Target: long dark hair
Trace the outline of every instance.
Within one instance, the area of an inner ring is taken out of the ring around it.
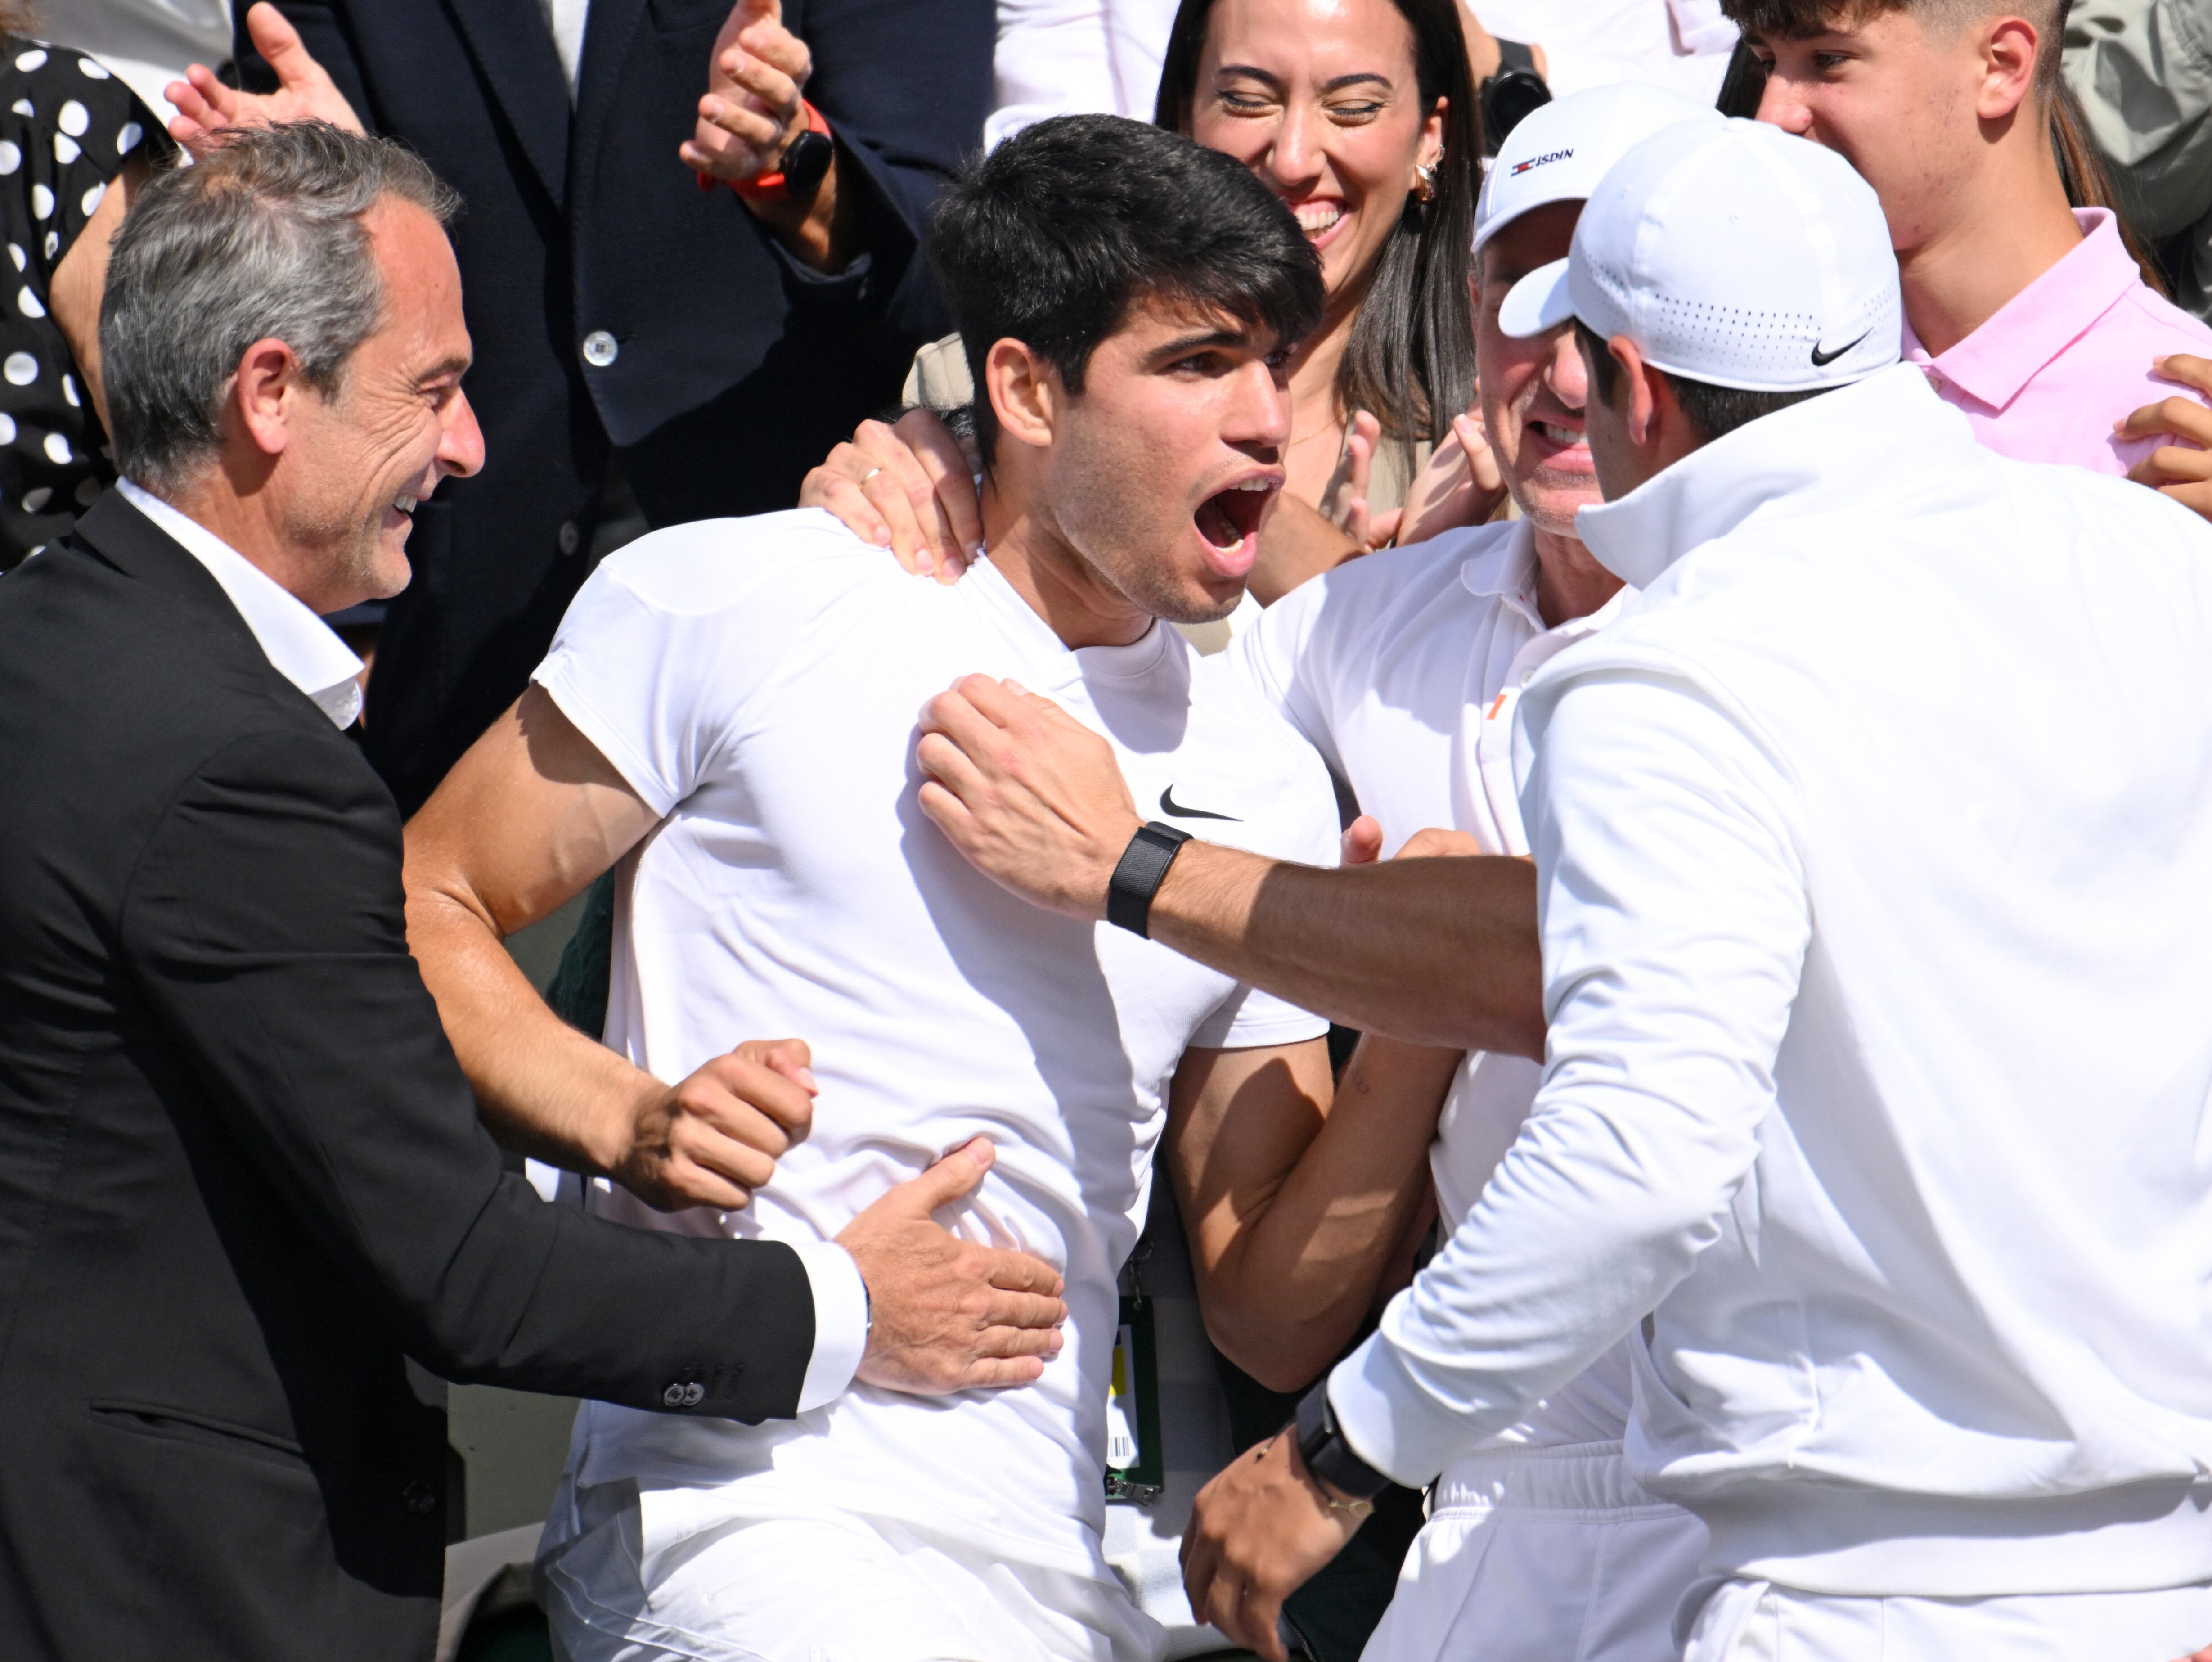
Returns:
[[[1472,405],[1474,392],[1474,326],[1469,292],[1474,205],[1479,182],[1475,93],[1455,0],[1392,0],[1414,34],[1418,88],[1425,111],[1440,97],[1449,100],[1433,198],[1422,204],[1409,193],[1393,234],[1383,246],[1339,367],[1334,392],[1341,413],[1370,411],[1389,438],[1405,444],[1422,437],[1440,442],[1455,417]],[[1155,125],[1188,133],[1192,126],[1199,63],[1214,0],[1182,0],[1169,37],[1155,107]]]

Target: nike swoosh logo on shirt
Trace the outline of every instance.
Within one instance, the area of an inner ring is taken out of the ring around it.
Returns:
[[[1177,805],[1172,799],[1172,785],[1164,788],[1159,800],[1159,806],[1162,812],[1174,817],[1206,819],[1242,823],[1237,817],[1205,810],[1193,809]]]
[[[1811,350],[1811,361],[1814,367],[1825,367],[1846,354],[1871,334],[1870,329],[1843,346],[1830,351],[1823,351],[1817,342]]]

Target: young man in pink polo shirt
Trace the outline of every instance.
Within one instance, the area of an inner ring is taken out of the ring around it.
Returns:
[[[2153,413],[2185,377],[2204,391],[2212,366],[2172,365],[2172,380],[2156,373],[2170,354],[2212,357],[2212,330],[2147,287],[2109,210],[2070,207],[2050,137],[2058,80],[2061,0],[1724,0],[1724,9],[1769,70],[1759,118],[1840,152],[1875,189],[1888,222],[1903,283],[1905,358],[1919,364],[1941,397],[1965,412],[1983,444],[2019,460],[2072,463],[2162,485],[2173,470],[2148,465],[2172,429],[2195,427],[2187,412]]]

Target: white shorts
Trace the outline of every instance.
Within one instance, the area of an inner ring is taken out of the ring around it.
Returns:
[[[1618,1441],[1547,1447],[1498,1447],[1463,1458],[1439,1478],[1430,1518],[1410,1549],[1391,1604],[1362,1654],[1364,1662],[1675,1662],[1674,1622],[1679,1604],[1696,1580],[1706,1530],[1690,1514],[1648,1494],[1626,1474]]]
[[[1683,1662],[2174,1662],[2212,1641],[2212,1584],[2155,1591],[1959,1598],[1850,1597],[1802,1592],[1754,1580],[1728,1580],[1698,1589],[1703,1601],[1691,1617]]]
[[[565,1482],[539,1555],[536,1583],[562,1662],[1141,1662],[1156,1650],[1159,1634],[1119,1586],[1058,1569],[1011,1562],[896,1521],[848,1516],[731,1520],[659,1552],[646,1586],[636,1488],[625,1482],[581,1491],[568,1519]]]

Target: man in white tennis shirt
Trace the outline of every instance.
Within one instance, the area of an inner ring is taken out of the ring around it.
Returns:
[[[756,1427],[586,1405],[540,1559],[541,1587],[563,1656],[593,1662],[704,1658],[788,1662],[1140,1662],[1157,1638],[1100,1556],[1106,1378],[1117,1318],[1115,1276],[1136,1236],[1170,1097],[1318,1115],[1330,1086],[1321,1021],[1119,928],[1079,925],[1034,910],[969,868],[924,818],[912,756],[918,711],[958,673],[981,669],[1040,688],[1106,738],[1150,803],[1282,858],[1329,861],[1337,823],[1324,769],[1304,744],[1231,677],[1203,675],[1166,618],[1197,622],[1235,606],[1289,429],[1282,356],[1320,315],[1319,269],[1291,216],[1237,162],[1148,125],[1092,116],[1041,124],[1005,144],[947,192],[931,248],[990,408],[983,416],[990,558],[955,590],[917,582],[822,514],[804,512],[670,529],[611,557],[580,592],[526,700],[468,756],[428,807],[450,877],[493,918],[525,919],[623,860],[607,1042],[647,1073],[674,1078],[729,1048],[731,1027],[803,1035],[821,1089],[809,1138],[784,1151],[748,1209],[655,1215],[621,1191],[594,1188],[593,1209],[647,1227],[826,1241],[889,1187],[981,1134],[997,1152],[960,1227],[1042,1256],[1065,1274],[1067,1343],[1030,1385],[926,1398],[861,1382],[795,1421]],[[531,1037],[518,1045],[485,1019],[493,934],[425,956],[443,1014],[477,1088],[511,1103],[545,1090],[533,1052],[576,1044],[541,1007],[501,1006]]]
[[[1608,503],[1578,517],[1589,548],[1641,592],[1607,630],[1557,657],[1523,692],[1521,801],[1538,862],[1551,1051],[1533,1114],[1462,1227],[1324,1389],[1325,1425],[1235,1470],[1203,1498],[1194,1583],[1224,1577],[1258,1614],[1336,1530],[1279,1476],[1294,1453],[1352,1494],[1378,1473],[1418,1482],[1642,1325],[1629,1467],[1710,1526],[1709,1580],[1684,1605],[1688,1660],[2084,1655],[2164,1662],[2212,1632],[2212,1176],[2204,1153],[2212,1039],[2200,1009],[2212,954],[2212,535],[2177,505],[2078,470],[2017,464],[1990,454],[1897,356],[1897,279],[1878,203],[1838,157],[1766,129],[1674,128],[1632,151],[1590,197],[1567,261],[1516,284],[1503,320],[1527,333],[1577,317],[1591,366],[1590,443]]]

